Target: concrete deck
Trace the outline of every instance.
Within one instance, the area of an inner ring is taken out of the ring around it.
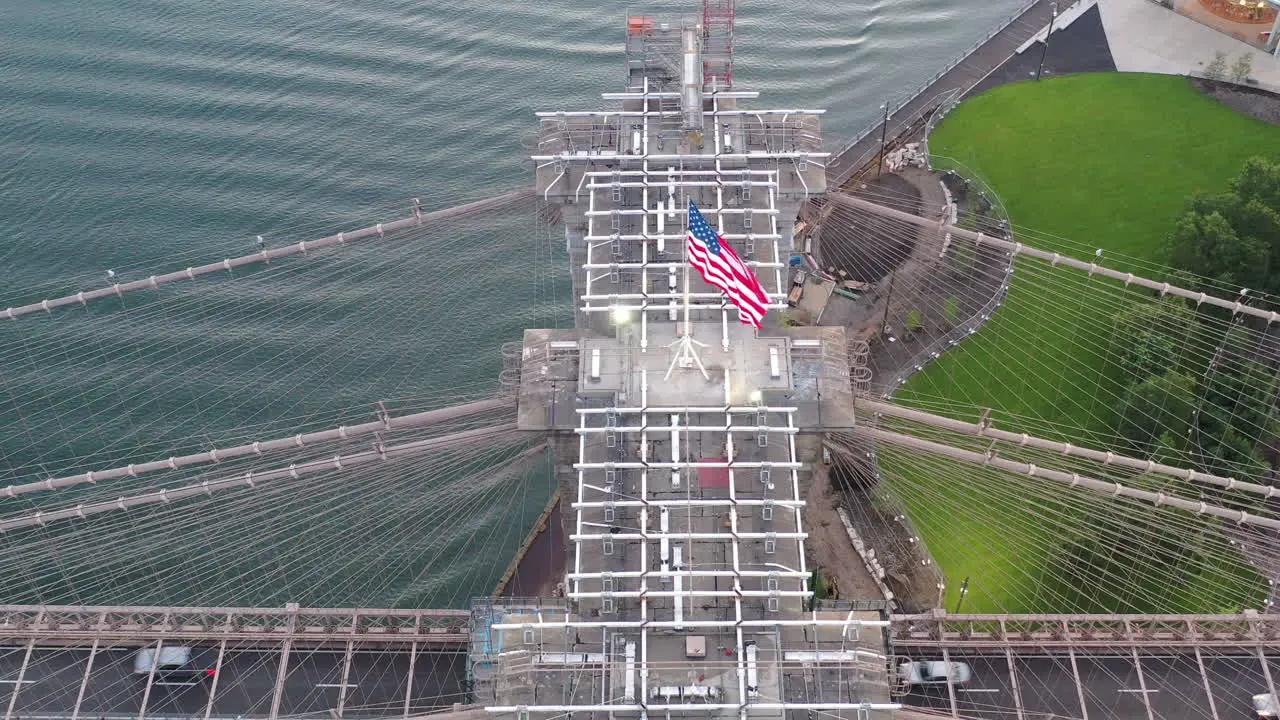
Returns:
[[[1228,55],[1228,65],[1243,53],[1253,53],[1253,75],[1261,86],[1280,92],[1280,60],[1231,36],[1146,0],[1099,0],[1099,7],[1116,68],[1120,71],[1174,74],[1202,73],[1219,51]]]

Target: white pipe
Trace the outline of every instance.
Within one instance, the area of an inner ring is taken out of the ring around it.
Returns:
[[[623,310],[630,311],[658,312],[667,309],[667,305],[646,304],[615,304],[600,306],[582,306],[577,309],[582,312],[610,312]],[[738,309],[727,298],[717,304],[694,304],[690,307],[695,310],[710,310],[717,311]],[[773,303],[765,306],[768,309],[785,309],[790,307],[784,303]]]
[[[1207,304],[1229,310],[1234,313],[1254,316],[1265,320],[1269,323],[1280,321],[1280,312],[1260,309],[1246,305],[1238,300],[1232,301],[1185,289],[1100,266],[1096,262],[1090,263],[1024,245],[1020,242],[1013,242],[981,234],[948,224],[889,208],[857,198],[840,194],[830,196],[847,204],[866,209],[881,215],[913,223],[925,227],[943,229],[957,236],[972,240],[978,245],[985,244],[1010,251],[1015,255],[1023,255],[1050,261],[1051,265],[1064,265],[1125,282],[1126,286],[1131,284],[1193,300],[1198,304]]]
[[[474,414],[513,406],[513,398],[494,398],[441,409],[395,417],[388,416],[377,421],[307,433],[301,433],[286,437],[215,449],[205,452],[171,457],[167,459],[49,479],[37,482],[8,486],[0,491],[0,495],[11,497],[22,494],[126,477],[135,477],[139,474],[159,470],[172,470],[191,465],[220,462],[239,457],[261,454],[282,449],[289,449],[383,432],[421,427]]]
[[[746,168],[715,170],[679,169],[670,165],[667,170],[655,172],[646,170],[625,170],[587,171],[582,174],[584,178],[607,177],[628,177],[699,176],[708,176],[717,177],[721,175],[756,176],[774,176],[778,175],[778,170],[763,170]],[[674,183],[668,187],[668,197],[674,194]]]
[[[722,187],[749,186],[754,188],[769,187],[778,187],[777,183],[770,181],[765,182],[746,180],[739,181],[729,180],[722,180],[717,182],[713,181],[706,182],[702,181],[673,181],[666,184],[670,186],[691,187]],[[608,182],[606,183],[589,183],[584,186],[589,189],[611,189],[615,187],[638,187],[645,188],[660,187],[662,183],[636,182]],[[667,209],[659,206],[660,212],[650,214],[667,215]]]
[[[786,434],[795,434],[800,431],[794,427],[786,427],[746,425],[724,425],[708,426],[672,426],[672,432],[774,432]],[[643,426],[625,426],[612,428],[604,427],[583,427],[575,428],[575,432],[582,434],[600,434],[609,432],[628,433],[637,433],[647,429]]]
[[[655,577],[674,577],[678,575],[689,577],[734,577],[738,576],[751,577],[809,578],[810,573],[795,571],[769,570],[717,570],[696,570],[665,571],[651,570],[649,571],[618,571],[607,573],[610,577],[623,579],[632,578]],[[591,573],[569,573],[570,579],[598,579],[604,576],[603,572]]]
[[[1157,506],[1167,505],[1198,514],[1204,514],[1232,521],[1238,524],[1250,524],[1280,531],[1280,520],[1250,514],[1243,510],[1230,509],[1159,492],[1152,492],[1088,477],[1009,460],[922,439],[872,428],[860,427],[855,432],[889,443],[982,465],[988,465],[1013,473],[1046,479],[1113,497],[1122,497],[1149,502]]]
[[[913,409],[863,398],[856,398],[856,407],[868,409],[875,413],[897,417],[967,434],[991,438],[1080,457],[1111,465],[1147,472],[1166,474],[1193,482],[1198,481],[1221,486],[1229,490],[1241,490],[1270,497],[1280,492],[1275,486],[1238,481],[1234,478],[1215,475],[1194,470],[1115,454],[1110,451],[1101,451],[1003,430],[999,430],[987,425],[956,420]]]
[[[558,714],[578,712],[687,712],[700,713],[710,710],[739,710],[742,706],[737,703],[689,703],[660,705],[651,704],[547,705],[507,706],[488,706],[483,709],[491,713],[515,713],[519,711]],[[897,703],[748,703],[749,710],[783,711],[788,710],[853,710],[864,709],[868,711],[882,710],[887,711],[901,709],[902,705]]]
[[[605,539],[626,540],[647,540],[664,538],[701,541],[708,540],[753,539],[758,540],[777,538],[782,539],[802,539],[807,538],[807,533],[801,532],[757,533],[703,533],[687,532],[654,533],[645,532],[593,533],[580,533],[571,535],[569,539],[576,542]]]
[[[523,189],[498,196],[359,229],[327,236],[312,241],[304,241],[273,249],[264,249],[258,252],[159,275],[153,275],[146,279],[122,283],[115,283],[110,287],[91,290],[0,311],[0,318],[12,318],[39,311],[48,311],[56,308],[143,289],[154,289],[162,284],[194,278],[201,275],[230,271],[238,267],[290,256],[342,244],[376,237],[383,238],[386,233],[424,224],[432,220],[439,220],[503,206],[517,201],[535,197],[530,189]]]
[[[680,98],[680,93],[672,91],[668,92],[660,91],[650,92],[601,93],[601,97],[606,100],[625,100],[664,99],[676,99]],[[759,91],[719,91],[712,94],[717,98],[726,99],[759,99]]]
[[[535,161],[548,164],[558,161],[573,161],[597,163],[601,162],[634,161],[676,162],[713,161],[718,157],[723,160],[746,161],[771,159],[775,160],[790,159],[801,159],[816,160],[828,158],[833,154],[829,152],[777,152],[751,151],[753,152],[725,154],[718,156],[712,153],[686,154],[659,154],[637,155],[594,153],[579,154],[563,153],[551,155],[535,155],[530,157]]]
[[[698,462],[605,462],[575,463],[573,467],[577,469],[653,469],[714,468],[758,468],[799,469],[804,467],[803,463],[780,461],[768,462],[746,461],[735,461],[731,464],[727,462],[696,461]]]
[[[619,263],[589,263],[581,265],[581,269],[592,270],[637,269],[665,269],[674,271],[683,267],[685,263],[646,262],[634,263],[623,262]],[[779,268],[786,267],[785,263],[777,262],[751,261],[743,261],[747,266],[757,268]]]
[[[657,506],[665,508],[669,506],[712,507],[757,506],[769,505],[781,507],[803,507],[806,503],[802,500],[784,500],[735,498],[737,499],[655,500],[643,501],[639,500],[627,501],[593,502],[573,503],[573,507],[593,508],[598,507],[646,507]]]
[[[621,234],[597,235],[589,232],[583,239],[594,242],[612,242],[613,240],[646,241],[654,240],[683,242],[687,236],[683,234],[674,234],[668,233],[663,235]],[[725,233],[720,236],[726,240],[745,240],[749,239],[764,240],[779,240],[783,239],[780,234],[772,233]],[[750,265],[757,261],[746,261]]]
[[[685,297],[683,293],[620,293],[607,295],[585,294],[578,299],[585,302],[612,302],[622,300],[665,300]],[[689,293],[690,299],[710,300],[724,297],[724,293]],[[768,296],[776,302],[786,297],[785,293],[768,293]]]
[[[773,413],[789,413],[798,411],[798,407],[792,406],[749,405],[745,406],[728,404],[720,406],[664,406],[601,408],[579,408],[577,412],[588,415],[609,414],[622,415],[659,412],[672,413],[720,413],[755,414],[761,411]],[[780,463],[738,461],[731,464],[737,467],[750,467],[754,465],[780,465]],[[730,466],[729,462],[705,463],[690,463],[708,467],[725,467]]]
[[[749,213],[753,215],[775,215],[779,213],[778,209],[750,208],[715,208],[710,207],[700,211],[705,215],[745,215]],[[582,213],[588,217],[606,217],[614,215],[625,216],[647,216],[656,215],[664,211],[653,209],[638,209],[614,210],[589,210]],[[677,211],[678,214],[687,216],[688,211],[684,209]],[[716,183],[711,183],[710,186],[716,186]]]
[[[744,620],[740,621],[728,620],[724,621],[699,619],[684,621],[685,626],[714,628],[742,626],[751,627],[888,627],[890,623],[886,620],[864,620],[847,618],[843,620],[811,618],[800,620]],[[547,621],[533,624],[542,628],[595,628],[599,629],[616,628],[673,628],[675,623],[668,621],[566,621]],[[516,630],[528,627],[531,623],[497,623],[490,625],[493,630]]]
[[[683,112],[674,110],[640,111],[606,111],[537,111],[534,116],[541,118],[576,117],[671,117],[680,116]],[[780,109],[758,110],[735,109],[733,110],[723,110],[705,111],[701,114],[705,117],[762,116],[795,114],[796,115],[824,115],[827,111],[823,109]]]

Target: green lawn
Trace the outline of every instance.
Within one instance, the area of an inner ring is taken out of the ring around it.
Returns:
[[[1108,73],[1067,76],[1003,86],[961,103],[931,136],[930,150],[939,166],[949,157],[971,168],[998,193],[1015,224],[1083,243],[1071,253],[1085,259],[1101,247],[1104,265],[1125,268],[1124,257],[1162,262],[1162,244],[1182,209],[1185,197],[1199,190],[1221,192],[1249,156],[1280,148],[1280,129],[1240,114],[1199,93],[1186,79],[1177,76]],[[947,400],[1031,416],[1079,429],[1074,435],[1104,430],[1121,388],[1107,369],[1113,303],[1103,308],[1089,287],[1102,281],[1071,270],[1050,270],[1045,263],[1019,259],[1008,300],[983,329],[916,376],[896,396],[905,403]],[[972,484],[965,490],[948,483],[925,483],[907,462],[885,476],[904,502],[947,577],[950,609],[961,580],[969,575],[973,589],[964,603],[967,611],[1049,611],[1043,596],[1028,590],[1028,582],[1046,588],[1057,598],[1077,584],[1060,561],[1032,568],[1044,558],[1009,551],[1010,542],[1051,548],[1062,529],[1029,520],[1023,499],[1004,491],[985,504],[967,496],[978,486],[1005,481],[964,471]],[[1155,597],[1173,598],[1189,610],[1198,604],[1196,586],[1214,587],[1220,596],[1225,578],[1221,569],[1173,589],[1151,588]],[[1079,596],[1082,604],[1118,602],[1097,589]],[[1220,611],[1221,602],[1195,610]]]

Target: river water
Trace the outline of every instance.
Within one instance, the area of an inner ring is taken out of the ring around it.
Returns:
[[[6,0],[0,14],[0,308],[103,285],[108,267],[138,277],[254,250],[253,236],[295,237],[302,227],[330,229],[404,215],[407,199],[418,195],[431,208],[491,195],[532,181],[524,151],[533,135],[535,110],[601,108],[600,92],[621,90],[623,33],[628,7],[576,0],[499,3],[489,0],[166,0]],[[244,378],[189,347],[151,347],[155,360],[191,357],[153,378],[141,376],[154,357],[114,344],[97,358],[96,380],[71,361],[82,341],[67,339],[65,348],[24,352],[26,333],[58,333],[57,316],[0,329],[10,356],[0,380],[0,484],[38,465],[52,472],[113,437],[113,463],[150,437],[184,437],[197,427],[219,438],[242,422],[265,422],[255,405],[272,405],[271,419],[288,428],[290,414],[321,414],[404,394],[421,396],[496,376],[498,344],[515,339],[534,313],[518,313],[525,256],[492,249],[470,299],[424,282],[407,303],[438,319],[432,324],[360,323],[359,350],[339,370],[304,376],[292,385],[249,386],[221,405],[200,400]],[[797,0],[787,3],[741,0],[737,26],[735,79],[739,87],[763,92],[755,107],[826,107],[826,143],[834,150],[878,118],[878,105],[915,89],[1013,12],[1024,0]],[[317,326],[289,328],[245,309],[199,321],[236,327],[225,343],[317,343]],[[658,15],[694,10],[696,0],[632,2],[630,11]],[[352,299],[399,290],[406,282],[369,272]],[[299,285],[296,302],[318,308],[333,301],[333,289]],[[147,333],[188,330],[189,316],[148,317]],[[284,374],[299,359],[273,350],[277,366],[251,365],[265,376]],[[472,227],[467,247],[481,249],[497,235]],[[545,498],[529,495],[519,517],[538,513]],[[43,396],[15,400],[33,381],[46,385]],[[76,601],[140,600],[71,592]],[[197,598],[210,603],[257,600],[213,594]],[[518,540],[524,529],[515,521],[499,546]],[[78,403],[101,419],[77,424]],[[143,391],[194,401],[155,403]],[[57,428],[66,438],[37,438],[39,427]],[[110,427],[128,409],[128,426]],[[43,602],[68,598],[37,592]],[[78,325],[76,332],[109,333]]]

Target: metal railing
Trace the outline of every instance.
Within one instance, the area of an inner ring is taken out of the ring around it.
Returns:
[[[895,615],[890,617],[891,636],[896,647],[941,647],[983,649],[1027,648],[1039,651],[1056,648],[1155,648],[1204,647],[1254,649],[1280,646],[1280,616],[1252,612],[1230,615],[955,615],[936,611],[926,615]]]
[[[887,399],[913,375],[938,358],[949,348],[957,345],[966,338],[974,334],[988,320],[1005,299],[1014,273],[1014,257],[1010,254],[999,286],[991,298],[973,313],[968,319],[956,323],[954,327],[932,341],[918,352],[910,361],[902,366],[883,387],[882,398]],[[967,177],[971,183],[980,185],[979,192],[984,192],[997,216],[1006,223],[1010,222],[1008,212],[998,194],[970,168],[951,158],[936,156],[948,163],[947,167],[961,177]],[[956,167],[964,169],[963,175]],[[932,167],[933,155],[929,159]]]
[[[292,605],[285,608],[79,606],[46,606],[0,605],[0,638],[42,641],[68,641],[106,639],[144,642],[159,639],[178,639],[198,641],[231,640],[277,644],[286,640],[298,642],[422,643],[437,645],[462,645],[468,641],[469,610],[427,609],[300,608]]]

